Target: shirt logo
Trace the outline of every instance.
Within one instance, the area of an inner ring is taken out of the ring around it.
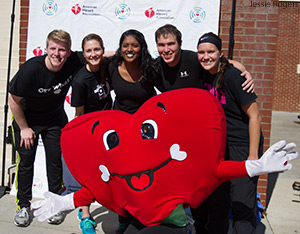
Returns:
[[[54,93],[55,94],[59,94],[61,91],[62,84],[60,83],[58,84],[53,87]]]
[[[226,104],[226,97],[225,93],[221,90],[218,92],[216,88],[211,84],[207,83],[204,83],[204,87],[206,90],[217,98],[221,104]]]
[[[180,78],[184,78],[189,76],[188,72],[186,71],[182,71],[184,72],[180,72]]]
[[[64,83],[59,83],[49,88],[38,88],[38,92],[42,94],[45,93],[53,92],[55,94],[60,94],[62,90],[65,86],[69,87],[70,83],[71,82],[73,78],[71,74],[66,80]]]
[[[97,84],[96,89],[94,91],[95,94],[98,94],[99,100],[101,100],[105,99],[108,95],[110,88],[109,84],[106,82],[105,81],[105,86],[101,84]]]
[[[102,86],[103,85],[99,85],[99,83],[94,91],[95,95],[97,92],[99,96],[99,98],[103,96],[105,93],[105,91]]]

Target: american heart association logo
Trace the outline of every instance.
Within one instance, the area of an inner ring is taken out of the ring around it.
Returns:
[[[81,6],[80,8],[79,4],[74,5],[76,6],[72,6],[71,11],[76,15],[80,13],[81,11]]]
[[[152,18],[155,14],[155,12],[152,7],[150,8],[149,9],[145,11],[145,15],[149,18]]]
[[[38,47],[33,50],[33,54],[36,56],[39,56],[43,54],[43,51],[39,45]]]

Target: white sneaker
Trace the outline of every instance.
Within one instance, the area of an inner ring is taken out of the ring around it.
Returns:
[[[30,208],[28,207],[24,207],[17,211],[17,213],[15,215],[14,220],[14,224],[17,226],[21,227],[25,227],[29,225],[30,223]]]

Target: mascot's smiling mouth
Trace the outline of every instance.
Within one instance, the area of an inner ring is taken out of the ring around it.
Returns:
[[[106,166],[102,165],[98,166],[102,174],[101,177],[104,182],[108,182],[110,178],[110,176],[116,176],[120,178],[124,178],[131,189],[135,190],[136,191],[143,191],[149,188],[153,182],[154,172],[165,166],[172,160],[182,161],[186,159],[187,155],[188,154],[184,151],[180,151],[180,146],[177,144],[173,144],[170,148],[170,153],[171,157],[169,158],[164,162],[160,164],[160,165],[153,169],[141,172],[128,175],[121,175],[114,173],[110,174],[110,173]]]

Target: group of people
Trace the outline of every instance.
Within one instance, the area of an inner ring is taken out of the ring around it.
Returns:
[[[71,52],[71,36],[63,30],[54,30],[47,36],[46,54],[32,58],[25,62],[11,81],[9,92],[9,104],[13,117],[13,127],[18,158],[16,179],[17,195],[17,210],[13,222],[18,226],[28,226],[30,222],[30,202],[32,195],[33,168],[39,134],[45,146],[47,176],[50,192],[60,194],[62,190],[62,168],[60,144],[61,130],[68,121],[63,106],[65,98],[70,86],[72,85],[71,105],[76,108],[75,117],[91,112],[114,109],[124,111],[131,114],[135,113],[143,103],[156,94],[155,87],[161,92],[184,88],[203,88],[217,97],[223,107],[227,123],[227,143],[225,159],[240,161],[258,159],[262,154],[263,139],[260,128],[260,117],[251,76],[239,62],[226,59],[223,53],[221,39],[213,33],[207,33],[199,38],[196,52],[181,49],[182,41],[182,34],[174,25],[166,24],[155,31],[155,39],[159,56],[154,60],[149,53],[146,41],[142,33],[133,29],[127,30],[121,35],[118,48],[112,57],[104,57],[105,50],[102,38],[96,34],[88,34],[82,41],[82,52]],[[230,208],[233,216],[233,233],[255,233],[256,221],[256,188],[258,176],[252,178],[247,177],[226,182],[220,186],[196,209],[192,209],[196,233],[209,233],[228,234]],[[79,209],[78,216],[83,234],[95,232],[96,223],[89,211],[89,206],[84,206]],[[119,228],[116,233],[135,233],[146,228],[131,216],[125,217],[119,216]],[[66,215],[61,212],[47,220],[50,224],[62,223]],[[174,226],[180,226],[178,233],[183,233],[187,224],[186,220]],[[113,89],[116,94],[114,103],[110,94]]]

